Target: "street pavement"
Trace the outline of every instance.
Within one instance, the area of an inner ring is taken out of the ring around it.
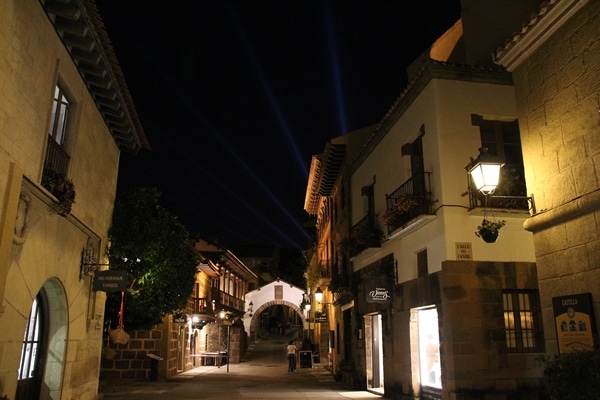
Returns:
[[[298,368],[293,372],[287,372],[286,346],[291,337],[265,333],[251,344],[241,363],[229,365],[229,372],[226,365],[220,367],[210,366],[199,367],[163,381],[135,380],[101,381],[98,399],[107,400],[111,399],[128,400],[235,400],[288,399],[293,400],[346,399],[365,400],[382,398],[367,391],[355,391],[343,388],[341,383],[335,381],[331,373],[324,364],[314,364],[313,368]]]

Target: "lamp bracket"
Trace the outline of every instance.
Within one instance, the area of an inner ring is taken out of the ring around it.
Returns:
[[[80,269],[80,273],[79,280],[81,281],[84,277],[92,274],[102,266],[107,266],[110,264],[103,264],[94,262],[96,258],[94,250],[92,247],[83,248],[81,255]]]

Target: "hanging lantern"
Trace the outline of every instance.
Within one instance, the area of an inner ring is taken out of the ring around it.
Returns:
[[[491,194],[496,188],[498,186],[501,168],[504,164],[500,162],[496,156],[488,154],[486,146],[479,149],[480,155],[469,164],[466,168],[472,178],[476,188],[485,195]]]

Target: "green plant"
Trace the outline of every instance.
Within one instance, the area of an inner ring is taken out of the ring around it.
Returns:
[[[593,351],[578,351],[556,355],[554,357],[542,360],[545,364],[544,371],[546,391],[551,400],[585,400],[598,398],[598,393],[600,393],[600,351],[597,350]]]
[[[393,224],[398,216],[407,213],[412,209],[418,206],[419,202],[418,202],[416,197],[412,195],[406,194],[399,197],[390,208],[386,209],[382,216],[381,215],[380,220],[383,224],[388,225]]]
[[[487,232],[499,231],[506,223],[506,221],[505,220],[497,221],[491,221],[484,218],[481,224],[477,227],[477,231],[474,233],[479,237],[481,237]]]
[[[110,246],[108,250],[111,269],[126,270],[129,277],[128,288],[125,293],[124,306],[124,327],[130,329],[149,329],[160,322],[164,316],[185,307],[193,288],[197,261],[187,247],[188,233],[175,216],[159,205],[160,192],[155,189],[139,188],[130,192],[119,195],[116,202],[109,237]],[[119,313],[121,304],[121,293],[107,293],[105,317],[111,321],[111,327],[115,327],[116,317]]]
[[[42,175],[42,186],[44,187],[57,198],[58,202],[57,213],[62,216],[68,215],[71,211],[72,205],[75,201],[76,194],[74,185],[72,180],[68,179],[64,174],[58,173],[47,168]]]

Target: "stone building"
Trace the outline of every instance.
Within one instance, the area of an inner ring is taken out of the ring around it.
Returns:
[[[150,330],[141,330],[128,332],[131,337],[127,343],[119,344],[110,343],[107,339],[105,346],[113,350],[103,352],[101,379],[149,379],[158,380],[171,377],[199,366],[224,364],[228,361],[232,363],[239,363],[247,347],[248,337],[243,325],[243,318],[249,309],[244,296],[258,284],[258,277],[228,249],[203,239],[190,240],[189,248],[198,261],[192,293],[185,308],[171,315],[167,315],[159,325]]]
[[[546,340],[546,349],[549,353],[568,352],[578,348],[591,348],[597,329],[595,325],[566,332],[555,324],[556,318],[570,308],[593,321],[600,319],[600,102],[600,2],[591,0],[561,0],[539,3],[531,11],[530,17],[511,21],[510,27],[517,34],[503,38],[494,54],[494,60],[513,74],[515,92],[528,190],[535,195],[539,212],[525,221],[525,228],[533,233]]]
[[[8,0],[0,2],[0,214],[0,380],[0,395],[13,399],[51,398],[56,399],[95,399],[97,395],[105,294],[92,291],[90,272],[103,262],[115,196],[119,158],[122,151],[134,152],[149,147],[105,30],[91,1],[64,1]]]

